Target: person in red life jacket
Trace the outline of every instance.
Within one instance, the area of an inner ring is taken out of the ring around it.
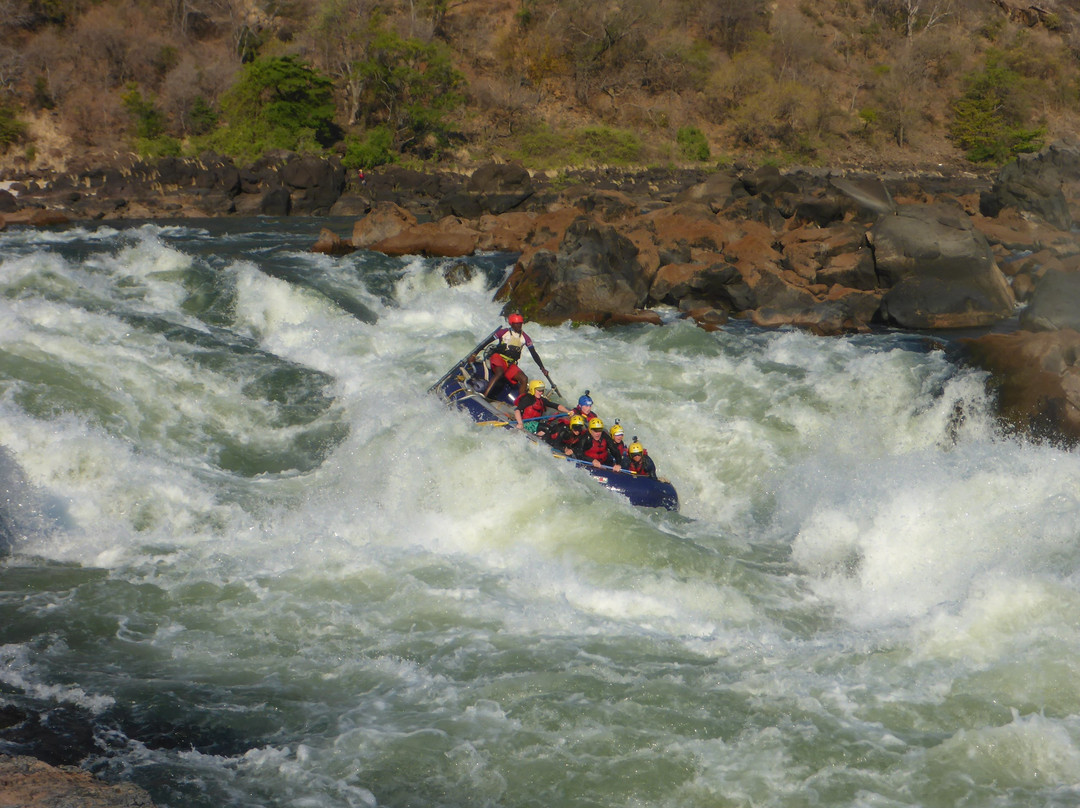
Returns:
[[[628,448],[624,440],[624,431],[617,420],[609,431],[611,437],[618,450],[618,455],[620,464],[625,466],[628,453]]]
[[[519,396],[515,404],[515,416],[518,428],[531,432],[543,437],[551,431],[552,425],[538,419],[542,417],[549,408],[562,413],[568,413],[567,408],[548,399],[543,395],[546,389],[545,383],[541,380],[535,380],[528,383],[528,392],[524,395]]]
[[[490,354],[489,361],[491,376],[488,386],[484,393],[485,397],[490,397],[492,392],[503,379],[512,384],[517,384],[519,396],[525,394],[528,378],[518,365],[523,348],[527,348],[536,364],[544,375],[550,379],[550,375],[535,349],[532,340],[523,330],[524,319],[521,314],[513,313],[508,316],[509,328],[499,327],[478,349],[479,351],[495,340],[496,344]]]
[[[572,410],[572,414],[578,414],[582,416],[587,423],[594,417],[599,417],[597,413],[592,409],[593,405],[593,401],[587,389],[584,394],[579,398],[577,406]]]
[[[559,424],[546,438],[556,451],[561,451],[568,456],[576,456],[578,448],[584,441],[586,437],[586,422],[580,415],[572,415],[567,425]]]
[[[642,445],[635,437],[628,448],[628,453],[629,461],[627,467],[628,470],[635,474],[655,478],[657,477],[656,467],[654,462],[645,451]]]
[[[597,417],[593,417],[588,424],[589,431],[576,453],[578,459],[591,462],[594,467],[610,466],[616,471],[621,470],[619,451],[610,435],[605,432],[602,420]]]

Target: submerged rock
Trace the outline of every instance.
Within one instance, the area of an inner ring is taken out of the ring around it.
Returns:
[[[54,767],[30,757],[0,755],[0,805],[24,808],[115,808],[153,808],[154,804],[146,791],[130,783],[111,785],[98,780],[88,773],[73,767]]]

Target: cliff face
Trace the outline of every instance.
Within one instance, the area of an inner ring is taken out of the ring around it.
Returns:
[[[1023,131],[1049,142],[1077,129],[1080,70],[1072,53],[1080,30],[1076,3],[1049,0],[1035,7],[1009,0],[824,0],[812,4],[789,0],[624,0],[620,3],[577,0],[465,0],[457,1],[294,0],[288,3],[236,0],[151,4],[128,0],[29,3],[4,0],[0,4],[0,150],[0,167],[7,172],[57,171],[105,164],[132,150],[183,148],[198,153],[208,134],[226,119],[221,103],[247,61],[294,54],[331,80],[340,134],[361,140],[378,127],[389,131],[391,155],[461,167],[493,158],[518,161],[533,169],[588,164],[780,163],[960,170],[972,150],[990,154]],[[982,103],[1006,116],[977,133],[956,124],[957,102],[966,95],[974,117]],[[453,89],[453,104],[431,116],[440,97],[428,84],[440,70]],[[392,94],[377,94],[373,85],[395,83]]]

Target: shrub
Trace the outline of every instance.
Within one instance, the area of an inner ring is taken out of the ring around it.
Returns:
[[[952,105],[953,117],[950,126],[950,135],[971,162],[1003,164],[1018,154],[1037,151],[1042,147],[1045,130],[1041,127],[1031,127],[1028,120],[1025,83],[1017,72],[1004,64],[999,52],[989,51],[985,68],[968,74],[965,78],[965,92]]]
[[[367,131],[362,139],[353,135],[347,136],[345,141],[346,147],[342,163],[347,168],[353,169],[360,168],[369,168],[390,163],[396,162],[398,155],[392,150],[394,135],[386,126],[378,126]]]
[[[618,130],[603,126],[581,128],[575,137],[577,149],[586,162],[602,164],[628,164],[641,161],[642,145],[636,133],[623,130]]]
[[[166,122],[164,114],[157,107],[152,98],[144,98],[138,89],[132,85],[122,97],[123,106],[132,118],[136,138],[143,140],[151,140],[163,135],[166,129]]]
[[[681,127],[677,132],[676,141],[683,159],[702,162],[707,161],[712,157],[707,139],[700,129],[694,126]]]
[[[7,105],[0,105],[0,153],[5,152],[9,147],[25,138],[27,131],[26,124],[19,119],[15,108]]]
[[[225,125],[209,135],[204,145],[236,158],[251,161],[273,148],[302,152],[317,152],[336,141],[339,131],[333,122],[334,108],[331,80],[294,57],[263,57],[245,65],[238,80],[221,98],[221,110]]]

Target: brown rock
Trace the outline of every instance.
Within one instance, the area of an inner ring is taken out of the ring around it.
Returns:
[[[509,212],[497,216],[489,214],[482,215],[477,224],[479,231],[477,242],[477,249],[487,251],[524,252],[528,237],[534,228],[537,215],[529,212]]]
[[[1069,328],[1057,331],[1037,332],[1019,331],[1008,334],[991,334],[975,339],[960,340],[972,362],[990,372],[990,385],[997,393],[997,404],[1000,417],[1008,424],[1026,434],[1039,438],[1065,441],[1073,445],[1080,441],[1080,333]]]
[[[392,236],[371,245],[370,249],[389,255],[420,255],[438,257],[459,257],[474,254],[478,241],[478,233],[462,224],[459,220],[453,217],[447,217],[437,222],[416,224]]]
[[[322,228],[318,239],[312,248],[312,252],[336,256],[349,254],[357,250],[351,243],[342,239],[336,234],[326,228]]]
[[[153,803],[146,792],[132,784],[109,785],[74,767],[54,767],[32,758],[24,756],[13,757],[0,755],[0,808],[64,808],[68,806],[83,808],[153,808]]]
[[[417,221],[414,215],[392,202],[381,202],[374,205],[370,213],[355,223],[352,238],[352,245],[359,249],[368,248],[377,243],[397,235],[407,228],[416,225]]]
[[[67,215],[59,211],[43,209],[39,209],[30,214],[29,225],[36,227],[45,227],[67,224],[71,221]]]

